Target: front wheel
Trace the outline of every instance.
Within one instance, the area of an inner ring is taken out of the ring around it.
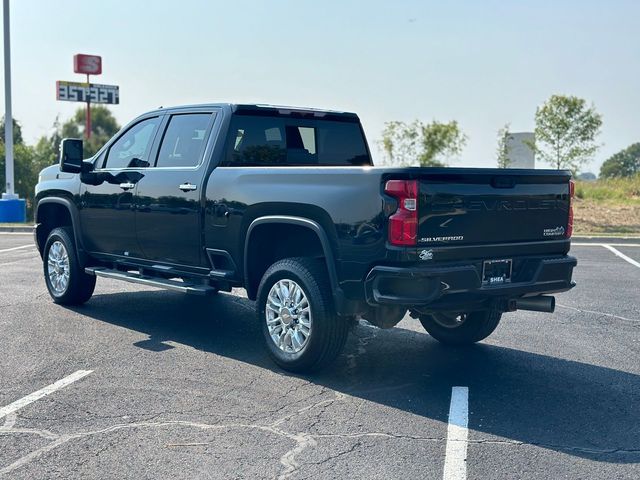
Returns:
[[[324,264],[318,260],[306,258],[288,258],[274,263],[265,273],[258,288],[257,301],[258,320],[261,324],[269,355],[281,368],[295,372],[319,370],[332,362],[342,349],[347,338],[350,322],[335,313],[329,279]]]
[[[497,327],[501,318],[501,312],[494,310],[481,310],[483,311],[463,312],[436,312],[429,314],[424,314],[419,317],[421,323],[427,332],[434,338],[443,344],[452,345],[466,345],[478,342],[488,337]]]
[[[55,303],[66,305],[80,305],[89,300],[95,290],[96,277],[85,273],[79,263],[73,238],[73,231],[67,227],[53,229],[47,239],[43,253],[43,263],[45,282],[51,297]]]

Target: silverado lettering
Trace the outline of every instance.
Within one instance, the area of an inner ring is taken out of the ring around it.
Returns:
[[[423,240],[426,242],[441,242],[458,241],[462,241],[465,237],[461,235],[458,236],[453,236],[431,237],[426,237],[425,239],[421,239],[421,241]]]

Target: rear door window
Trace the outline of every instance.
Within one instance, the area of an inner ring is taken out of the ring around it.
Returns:
[[[291,119],[282,117],[235,115],[231,122],[227,152],[223,165],[236,166],[340,166],[371,165],[370,159],[360,124],[356,122],[340,121]]]
[[[193,167],[199,164],[203,156],[208,132],[212,117],[211,113],[194,113],[192,114],[185,114],[173,115],[170,120],[165,131],[161,146],[159,150],[156,163],[156,167]]]

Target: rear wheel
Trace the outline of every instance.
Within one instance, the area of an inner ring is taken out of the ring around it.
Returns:
[[[478,342],[486,338],[495,330],[499,323],[501,318],[501,312],[494,310],[481,310],[483,311],[463,312],[437,312],[429,314],[424,314],[419,317],[420,321],[427,332],[434,338],[443,344],[454,345],[466,345]]]
[[[82,304],[89,300],[95,290],[96,277],[85,273],[79,263],[73,239],[73,231],[67,227],[53,229],[47,239],[43,253],[43,263],[45,282],[51,297],[55,303],[66,305],[77,305]]]
[[[306,258],[289,258],[274,263],[265,273],[258,288],[257,303],[258,317],[270,356],[282,368],[290,371],[299,372],[318,370],[330,364],[342,350],[346,340],[350,324],[347,318],[340,317],[335,312],[329,279],[324,264],[318,260]]]

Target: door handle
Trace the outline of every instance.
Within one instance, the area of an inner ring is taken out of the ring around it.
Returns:
[[[135,188],[135,184],[130,182],[123,182],[125,183],[120,183],[119,186],[122,189],[126,191],[131,189]]]
[[[179,189],[183,191],[184,192],[197,190],[197,186],[188,182],[179,185]]]

